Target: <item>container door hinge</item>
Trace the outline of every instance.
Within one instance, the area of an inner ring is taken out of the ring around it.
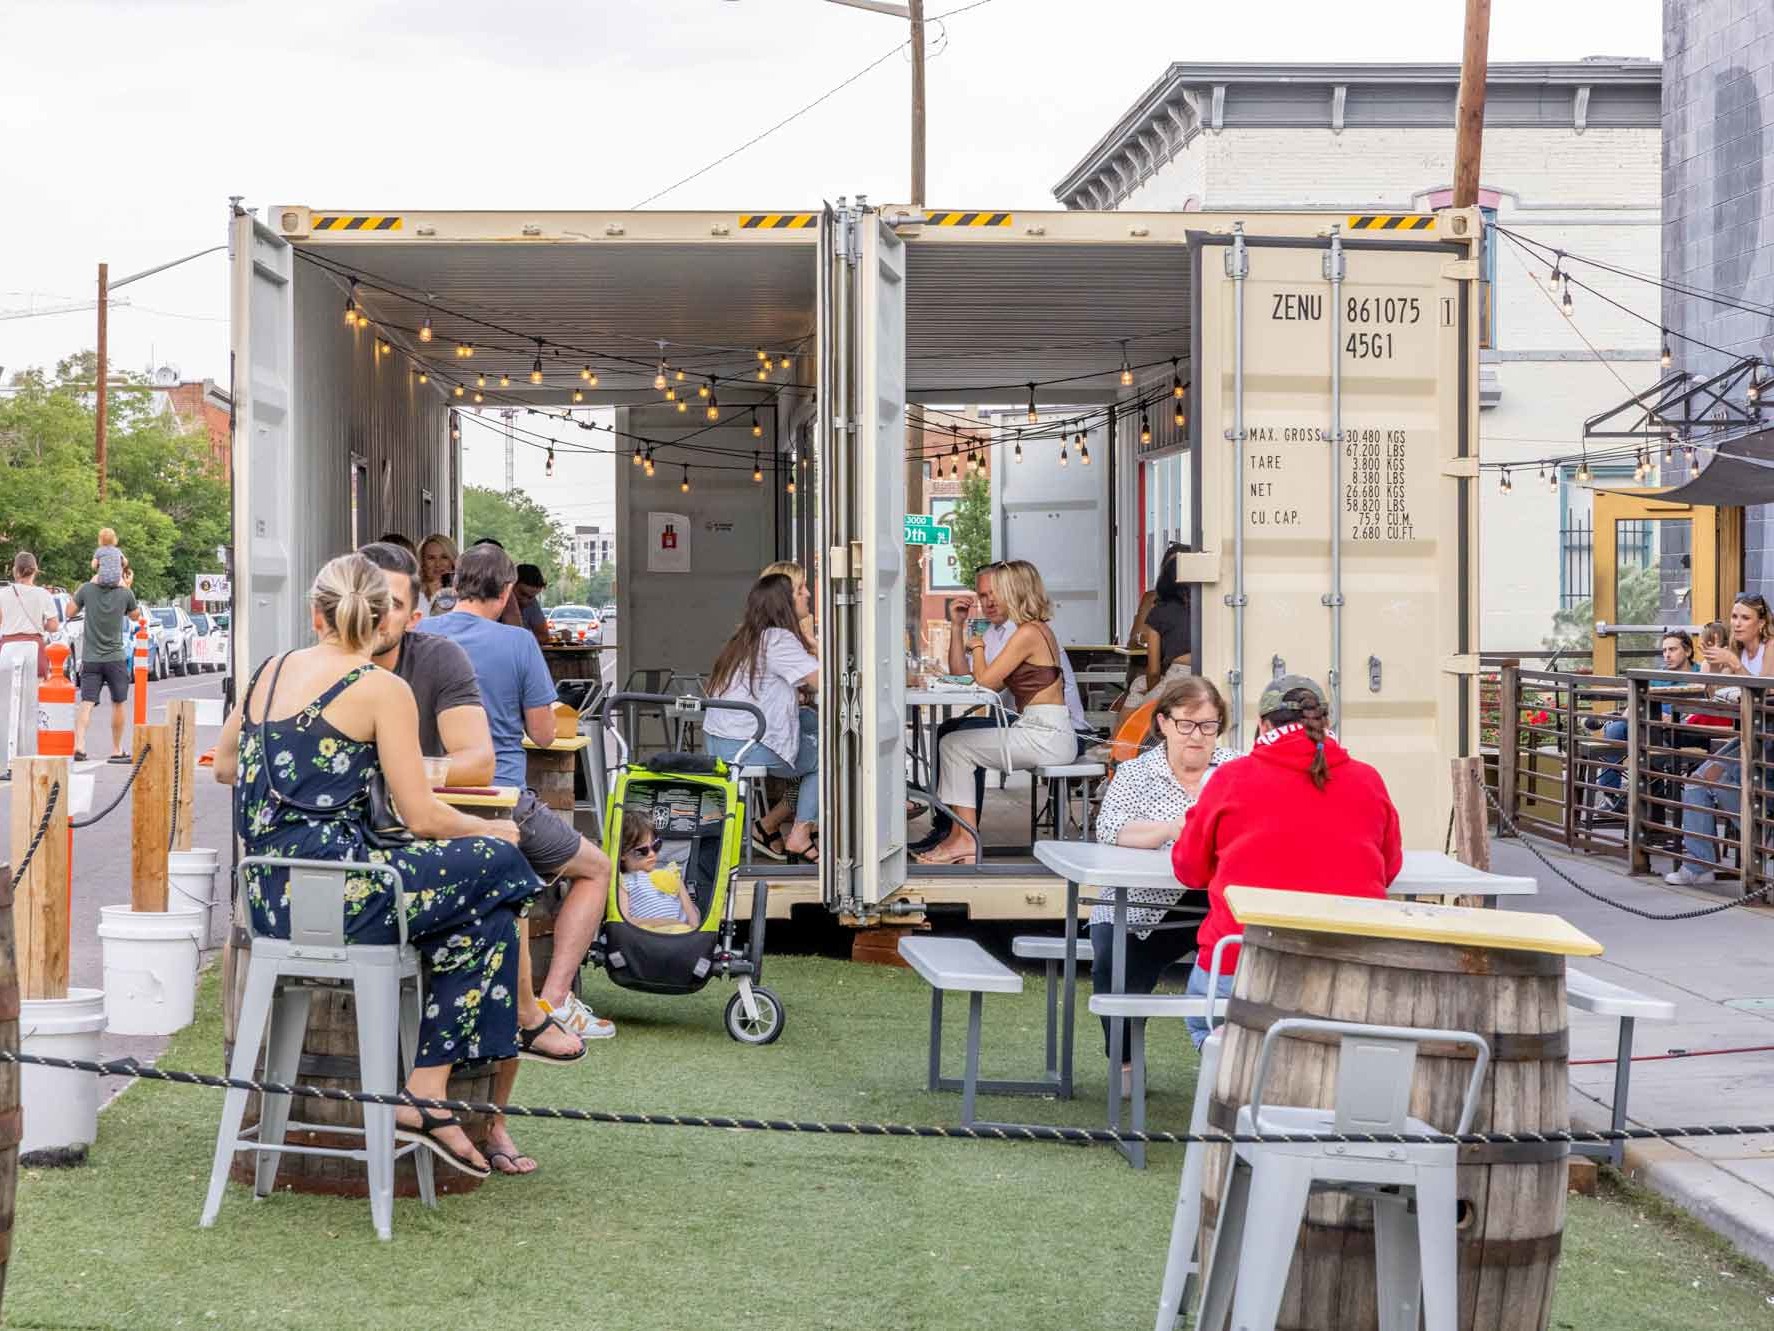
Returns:
[[[1475,456],[1444,459],[1441,465],[1441,474],[1447,477],[1473,479],[1479,475],[1479,459]]]
[[[1380,658],[1376,656],[1370,656],[1367,663],[1368,671],[1368,686],[1371,693],[1380,693],[1382,684],[1382,666]]]
[[[1345,597],[1338,593],[1325,593],[1321,598],[1321,604],[1329,608],[1342,608],[1346,603]]]
[[[1479,261],[1474,259],[1448,261],[1442,266],[1441,275],[1444,279],[1456,281],[1478,281],[1481,275]]]

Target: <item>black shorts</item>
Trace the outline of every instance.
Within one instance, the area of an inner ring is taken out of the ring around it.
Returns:
[[[101,688],[108,688],[113,702],[119,705],[128,699],[131,673],[127,661],[85,661],[81,663],[79,680],[81,701],[93,704],[100,702]]]

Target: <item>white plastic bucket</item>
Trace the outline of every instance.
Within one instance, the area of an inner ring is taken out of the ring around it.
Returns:
[[[207,911],[191,909],[162,912],[134,912],[126,905],[102,906],[98,934],[102,945],[106,1028],[111,1034],[168,1035],[181,1029],[193,1021],[200,944],[207,929]]]
[[[41,1151],[84,1151],[96,1138],[98,1111],[98,1078],[89,1073],[25,1065],[22,1069],[20,1090],[23,1119],[20,1152],[27,1155]],[[100,1035],[106,1020],[105,993],[99,989],[69,988],[67,998],[20,1001],[21,1050],[38,1055],[91,1060],[98,1059]]]
[[[189,850],[169,852],[168,873],[168,905],[171,912],[196,910],[202,913],[203,925],[198,941],[207,947],[213,934],[213,923],[219,855],[217,849],[193,848]]]
[[[195,722],[200,727],[221,727],[225,721],[225,709],[222,699],[196,699]]]
[[[69,808],[69,816],[80,817],[90,814],[95,790],[96,778],[90,773],[72,773],[70,777]]]

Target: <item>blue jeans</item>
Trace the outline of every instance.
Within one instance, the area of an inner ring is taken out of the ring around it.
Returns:
[[[1696,770],[1697,775],[1706,773],[1712,766],[1720,770],[1715,780],[1722,783],[1719,788],[1685,783],[1682,790],[1682,827],[1684,832],[1683,847],[1689,859],[1709,866],[1718,864],[1718,846],[1704,837],[1716,835],[1718,818],[1729,819],[1739,815],[1741,802],[1738,788],[1741,778],[1738,742],[1732,741]]]
[[[1623,787],[1625,758],[1623,750],[1620,759],[1602,766],[1597,778],[1597,785],[1605,790],[1618,791]],[[1624,744],[1628,734],[1628,724],[1623,718],[1605,722],[1601,732],[1604,739]]]
[[[1207,970],[1198,963],[1192,967],[1185,991],[1186,995],[1202,997],[1207,996],[1209,977]],[[1209,1026],[1206,1018],[1186,1017],[1185,1023],[1194,1046],[1199,1052],[1209,1033]],[[1233,991],[1234,975],[1221,974],[1216,997],[1229,997]]]
[[[764,766],[770,775],[799,782],[795,800],[795,822],[813,823],[818,819],[819,783],[817,779],[818,749],[816,726],[807,723],[812,709],[802,709],[798,751],[794,760],[790,761],[761,743],[752,744],[744,764]],[[750,741],[705,735],[705,748],[710,755],[732,763]]]

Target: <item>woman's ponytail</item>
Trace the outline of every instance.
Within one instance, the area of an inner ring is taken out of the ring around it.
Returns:
[[[311,587],[311,600],[346,652],[366,656],[373,644],[376,629],[390,609],[390,596],[384,572],[361,555],[347,554],[329,561],[318,573]]]

